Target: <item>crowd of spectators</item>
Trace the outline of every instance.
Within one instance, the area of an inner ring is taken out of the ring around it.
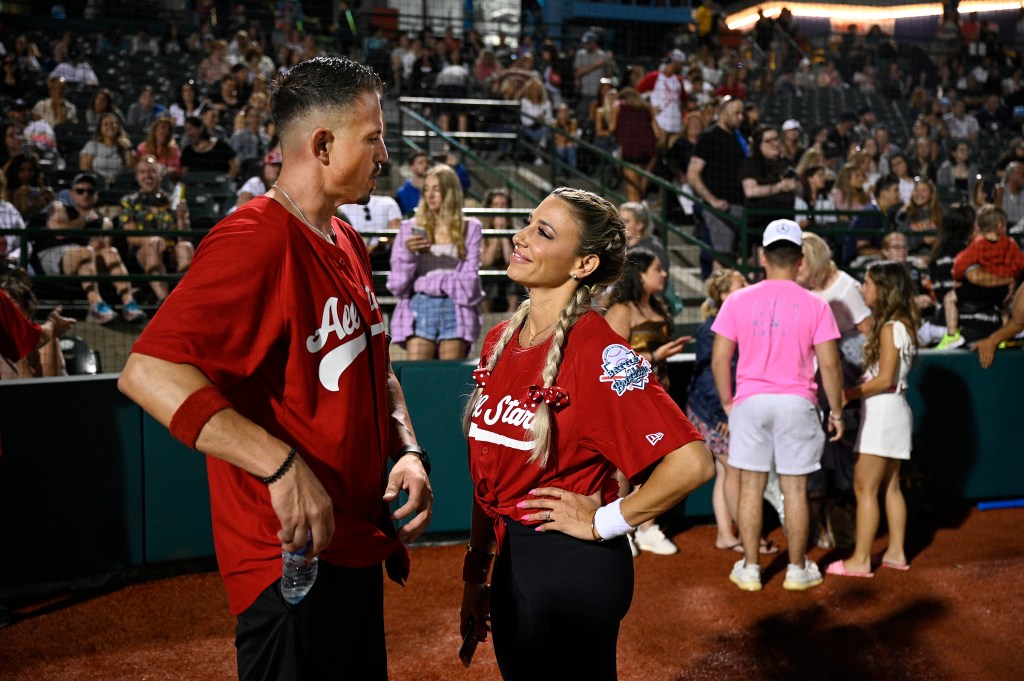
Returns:
[[[173,231],[205,226],[269,188],[275,178],[276,140],[268,106],[271,81],[299,61],[333,51],[373,64],[386,82],[388,94],[495,98],[519,103],[512,122],[499,111],[448,104],[423,109],[444,129],[483,132],[519,131],[519,142],[497,142],[501,151],[543,164],[543,151],[567,168],[588,171],[596,159],[575,141],[581,138],[681,187],[681,199],[716,255],[706,254],[705,274],[715,267],[714,259],[740,263],[739,223],[744,219],[753,231],[777,216],[795,217],[805,229],[823,230],[840,266],[864,266],[879,254],[886,231],[905,233],[911,263],[924,273],[937,262],[944,213],[954,204],[999,206],[1006,214],[1008,235],[1024,239],[1024,62],[1000,40],[998,27],[967,16],[937,21],[937,39],[929,45],[898,42],[874,27],[865,35],[851,29],[813,46],[787,11],[775,20],[762,16],[746,41],[736,41],[715,4],[707,0],[694,12],[694,25],[671,34],[656,55],[617,54],[600,28],[555,42],[536,21],[517,39],[429,27],[390,36],[365,13],[341,2],[338,25],[322,36],[285,25],[270,29],[241,15],[186,31],[171,21],[164,36],[115,30],[99,35],[12,34],[4,43],[0,101],[5,118],[0,157],[7,184],[0,220],[3,227],[61,227],[60,210],[76,211],[72,184],[96,187],[96,210],[118,226]],[[103,256],[90,239],[74,240],[90,257],[50,267],[61,274],[117,271],[118,264],[133,273],[185,272],[196,239],[173,236],[115,239]],[[778,101],[837,92],[857,93],[858,108],[780,118]],[[412,156],[408,180],[393,197],[406,218],[415,210],[430,157]],[[212,173],[224,177],[233,195],[213,204],[188,190],[194,178]],[[632,203],[655,203],[659,197],[644,175],[626,167],[624,193]],[[31,272],[45,273],[37,248],[23,249],[21,238],[7,236],[3,255],[22,258]],[[117,318],[95,284],[85,287],[91,319],[105,323]],[[396,216],[383,204],[364,217],[368,229],[392,229]],[[167,297],[168,283],[157,281],[137,293],[143,307]],[[120,316],[135,321],[145,318],[124,298]],[[466,190],[466,169],[449,160]],[[389,255],[384,248],[375,262],[386,264]],[[943,301],[935,300],[936,321]],[[762,214],[743,217],[753,207]]]

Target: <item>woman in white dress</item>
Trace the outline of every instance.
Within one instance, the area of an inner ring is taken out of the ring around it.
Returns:
[[[849,560],[832,562],[826,570],[828,574],[853,577],[873,577],[871,562],[872,546],[878,529],[880,512],[878,498],[880,490],[885,489],[885,508],[888,524],[888,545],[882,556],[881,567],[904,571],[909,569],[904,547],[905,542],[907,511],[899,480],[900,463],[911,458],[912,413],[906,399],[907,379],[916,350],[916,334],[920,316],[915,304],[913,284],[904,265],[894,261],[879,261],[869,267],[861,289],[865,300],[872,309],[875,323],[865,346],[866,373],[861,384],[844,390],[844,402],[861,399],[861,421],[855,446],[858,455],[854,475],[857,504],[855,549]]]

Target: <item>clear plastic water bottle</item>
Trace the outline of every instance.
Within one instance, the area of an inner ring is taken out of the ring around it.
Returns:
[[[280,585],[281,592],[285,601],[292,605],[299,604],[312,587],[316,579],[318,571],[318,558],[314,557],[307,562],[306,555],[311,546],[311,540],[301,551],[295,552],[282,551],[282,575]]]

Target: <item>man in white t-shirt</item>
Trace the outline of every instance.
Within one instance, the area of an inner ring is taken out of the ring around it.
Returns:
[[[966,140],[972,143],[977,143],[980,131],[980,126],[976,118],[971,114],[967,113],[965,100],[958,98],[953,102],[951,111],[943,116],[943,121],[946,125],[952,140]]]
[[[77,83],[94,86],[99,84],[98,78],[90,64],[86,61],[82,60],[80,50],[76,47],[71,47],[68,53],[68,61],[59,63],[50,74],[50,78],[63,78],[66,82]]]
[[[371,195],[369,202],[363,205],[357,204],[347,204],[339,207],[338,212],[354,229],[361,233],[372,232],[384,230],[398,230],[402,217],[402,213],[398,204],[391,196]],[[371,236],[364,236],[364,240],[370,253],[372,262],[377,262],[381,256],[387,262],[390,249],[391,239],[387,237]]]

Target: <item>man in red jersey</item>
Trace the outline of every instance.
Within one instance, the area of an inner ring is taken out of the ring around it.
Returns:
[[[203,239],[189,271],[137,342],[119,381],[119,388],[170,429],[174,436],[207,455],[215,545],[232,613],[237,616],[236,643],[240,679],[387,679],[381,562],[392,579],[404,584],[410,561],[404,542],[414,541],[428,525],[432,503],[426,455],[417,445],[399,384],[391,370],[382,315],[373,292],[369,257],[359,233],[333,215],[340,204],[367,203],[388,155],[382,138],[381,82],[372,70],[343,58],[318,58],[297,65],[279,84],[270,104],[281,141],[283,164],[277,184],[224,219]],[[285,603],[279,588],[282,550],[301,551],[308,545],[307,556],[319,556],[319,574],[310,592],[296,605]],[[392,514],[389,506],[404,489],[409,501]],[[397,533],[393,521],[411,516]],[[388,457],[396,461],[389,475]]]

